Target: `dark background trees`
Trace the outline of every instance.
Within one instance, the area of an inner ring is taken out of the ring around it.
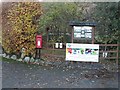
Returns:
[[[119,11],[118,7],[118,3],[116,2],[106,2],[102,3],[96,3],[96,8],[94,12],[94,15],[92,16],[94,19],[96,23],[97,21],[96,32],[96,38],[97,42],[104,43],[116,43],[118,42],[118,38],[120,34],[120,31],[118,27],[119,25],[118,26],[119,20],[119,16],[118,11]]]
[[[56,41],[61,42],[65,42],[69,41],[67,37],[69,34],[70,36],[71,30],[69,26],[69,21],[73,20],[77,20],[81,21],[82,15],[82,9],[81,11],[82,6],[79,6],[75,3],[43,3],[42,6],[43,4],[44,13],[41,17],[39,21],[39,25],[40,27],[38,32],[43,34],[44,35],[48,34],[46,33],[46,29],[48,30],[49,34],[49,36],[52,36],[48,39],[52,40],[54,39]]]
[[[89,22],[93,22],[97,23],[96,30],[96,35],[95,40],[96,38],[96,44],[97,42],[102,43],[117,43],[119,35],[118,24],[119,20],[118,17],[118,3],[116,2],[104,2],[98,3],[100,2],[92,3],[80,3],[82,2],[76,3],[77,2],[73,3],[44,3],[42,4],[44,9],[44,13],[40,19],[39,24],[40,28],[39,29],[39,33],[47,34],[46,33],[46,28],[50,30],[51,32],[55,32],[53,34],[53,36],[58,36],[54,39],[57,40],[60,32],[63,32],[64,34],[64,35],[62,35],[64,39],[63,42],[67,42],[66,36],[65,33],[67,33],[66,32],[70,34],[72,29],[71,29],[69,25],[69,21]]]

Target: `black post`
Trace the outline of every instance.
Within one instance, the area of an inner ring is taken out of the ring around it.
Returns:
[[[36,59],[40,59],[41,57],[41,49],[36,48],[36,53],[35,57]]]
[[[41,49],[39,49],[39,59],[41,59]]]
[[[37,47],[36,50],[35,59],[37,59]]]
[[[41,49],[36,48],[36,53],[35,57],[36,59],[40,59],[41,57]]]

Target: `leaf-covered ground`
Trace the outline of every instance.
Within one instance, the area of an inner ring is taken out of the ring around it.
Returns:
[[[94,63],[94,64],[89,66],[89,64],[85,63],[83,63],[82,67],[86,67],[85,68],[81,68],[81,67],[82,66],[76,67],[77,64],[75,63],[70,65],[66,67],[45,66],[35,65],[24,64],[24,63],[13,61],[11,63],[11,60],[4,59],[2,63],[2,87],[5,88],[117,88],[118,86],[118,73],[109,71],[108,69]],[[89,67],[91,66],[91,68]],[[96,67],[98,68],[95,68]]]

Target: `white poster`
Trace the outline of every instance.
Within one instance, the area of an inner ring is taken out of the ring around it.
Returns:
[[[81,44],[71,43],[67,43],[66,46],[66,61],[76,61],[91,62],[99,62],[99,45],[97,44]]]
[[[92,31],[92,27],[88,26],[81,26],[83,27],[79,26],[75,26],[73,27],[74,29],[74,38],[92,38],[92,33],[91,35]]]

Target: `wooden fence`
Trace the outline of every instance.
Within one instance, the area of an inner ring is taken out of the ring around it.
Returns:
[[[107,59],[112,60],[110,59],[115,59],[117,64],[118,64],[119,54],[119,47],[120,45],[118,44],[100,44],[100,48],[99,53],[100,53],[99,58],[101,59],[105,59],[103,60]],[[105,54],[106,54],[106,55],[105,56]]]
[[[118,44],[99,44],[100,48],[99,46],[99,59],[102,60],[107,60],[105,59],[113,60],[111,59],[116,60],[117,65],[118,64],[119,54],[119,47],[120,45]],[[60,49],[61,48],[57,49],[55,47],[47,47],[42,49],[42,55],[56,57],[61,57],[65,59],[66,48],[66,44],[64,43],[63,42],[63,47],[64,48]],[[52,46],[55,44],[49,43],[49,45],[47,46]]]

